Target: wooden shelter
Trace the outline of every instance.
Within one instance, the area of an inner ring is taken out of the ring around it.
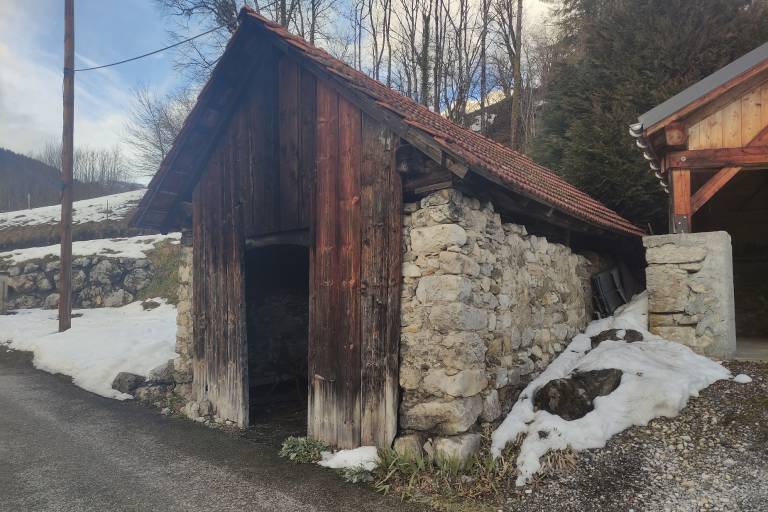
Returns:
[[[763,285],[768,266],[768,137],[768,42],[745,55],[642,115],[629,129],[663,186],[669,193],[670,233],[681,233],[725,230],[731,235],[733,243],[737,312],[742,333],[754,334],[755,328],[763,334],[768,333],[768,323],[749,320],[747,316],[764,317],[760,312],[768,299],[768,287]]]
[[[569,239],[625,240],[643,233],[637,227],[527,158],[450,122],[339,61],[246,8],[242,11],[238,28],[134,216],[134,225],[166,231],[191,228],[193,244],[194,377],[193,390],[198,400],[209,399],[218,415],[246,426],[253,392],[255,350],[249,339],[249,293],[275,276],[293,277],[308,268],[308,433],[335,446],[390,445],[397,430],[402,224],[402,202],[445,187],[463,187],[480,197],[493,198],[503,211]]]

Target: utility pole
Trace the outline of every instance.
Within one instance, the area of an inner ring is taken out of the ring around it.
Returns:
[[[61,163],[62,181],[62,196],[60,230],[61,249],[60,260],[59,301],[59,332],[63,332],[71,327],[72,231],[73,171],[73,132],[74,110],[74,0],[64,0],[65,6],[64,68],[63,87],[63,122]]]

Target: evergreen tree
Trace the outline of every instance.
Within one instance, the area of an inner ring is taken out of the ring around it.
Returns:
[[[557,64],[541,118],[541,128],[532,150],[534,158],[558,172],[568,180],[640,225],[652,224],[657,232],[666,230],[667,199],[628,133],[628,127],[639,115],[747,52],[768,40],[768,1],[758,0],[564,0],[558,14],[562,30],[561,45],[567,45],[566,60]]]

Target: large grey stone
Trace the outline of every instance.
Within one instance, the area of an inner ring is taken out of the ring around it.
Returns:
[[[143,376],[127,372],[120,372],[113,381],[112,388],[126,394],[133,394],[138,387],[142,386],[145,382],[145,377]]]
[[[472,282],[466,277],[454,275],[436,275],[422,277],[419,281],[416,292],[416,296],[421,303],[454,302],[467,302],[471,296],[472,292]]]
[[[460,371],[450,376],[444,369],[433,369],[428,372],[424,378],[422,384],[423,389],[427,392],[434,395],[439,395],[446,394],[455,397],[465,397],[474,396],[487,387],[488,382],[483,369],[473,369]]]
[[[151,280],[152,276],[150,272],[142,268],[138,268],[133,270],[127,274],[123,282],[126,289],[132,292],[138,292],[147,286]]]
[[[469,398],[457,399],[441,401],[437,400],[433,401],[420,402],[409,406],[404,403],[401,407],[400,423],[403,428],[424,431],[432,431],[448,435],[464,432],[475,423],[482,411],[482,398],[479,394]]]
[[[474,456],[479,452],[481,444],[481,435],[477,433],[468,433],[449,437],[439,437],[433,441],[433,457],[439,463],[456,462],[463,467],[471,463]]]
[[[113,282],[121,273],[120,269],[109,260],[107,259],[103,259],[96,264],[90,271],[90,278],[91,282],[106,285],[111,285]]]
[[[708,253],[704,247],[686,246],[680,246],[671,243],[655,247],[648,248],[646,252],[646,261],[650,264],[682,264],[702,262]]]
[[[56,309],[58,306],[60,297],[59,293],[52,293],[46,297],[43,306],[46,309]]]
[[[439,331],[453,331],[457,330],[470,331],[485,329],[488,327],[488,315],[484,310],[461,303],[450,303],[448,304],[439,304],[432,307],[429,315],[429,319],[432,326]]]
[[[413,433],[400,436],[395,439],[393,447],[394,451],[402,458],[408,460],[413,460],[422,458],[423,454],[422,451],[423,439],[421,435],[417,433]]]
[[[450,246],[461,246],[465,244],[467,240],[467,233],[461,226],[454,224],[445,224],[425,227],[411,229],[411,246],[413,251],[417,253],[436,253]]]
[[[683,312],[688,304],[688,299],[690,291],[688,284],[688,273],[681,269],[676,268],[672,266],[663,265],[661,266],[649,266],[646,270],[646,277],[647,289],[654,291],[649,294],[649,312],[660,313]]]

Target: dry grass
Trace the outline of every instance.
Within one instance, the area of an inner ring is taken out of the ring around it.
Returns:
[[[60,240],[58,224],[45,224],[41,225],[18,226],[0,230],[0,252],[9,250],[58,244]],[[128,217],[120,220],[99,222],[89,222],[73,225],[72,231],[74,241],[136,236],[151,233],[144,230],[128,227]]]

